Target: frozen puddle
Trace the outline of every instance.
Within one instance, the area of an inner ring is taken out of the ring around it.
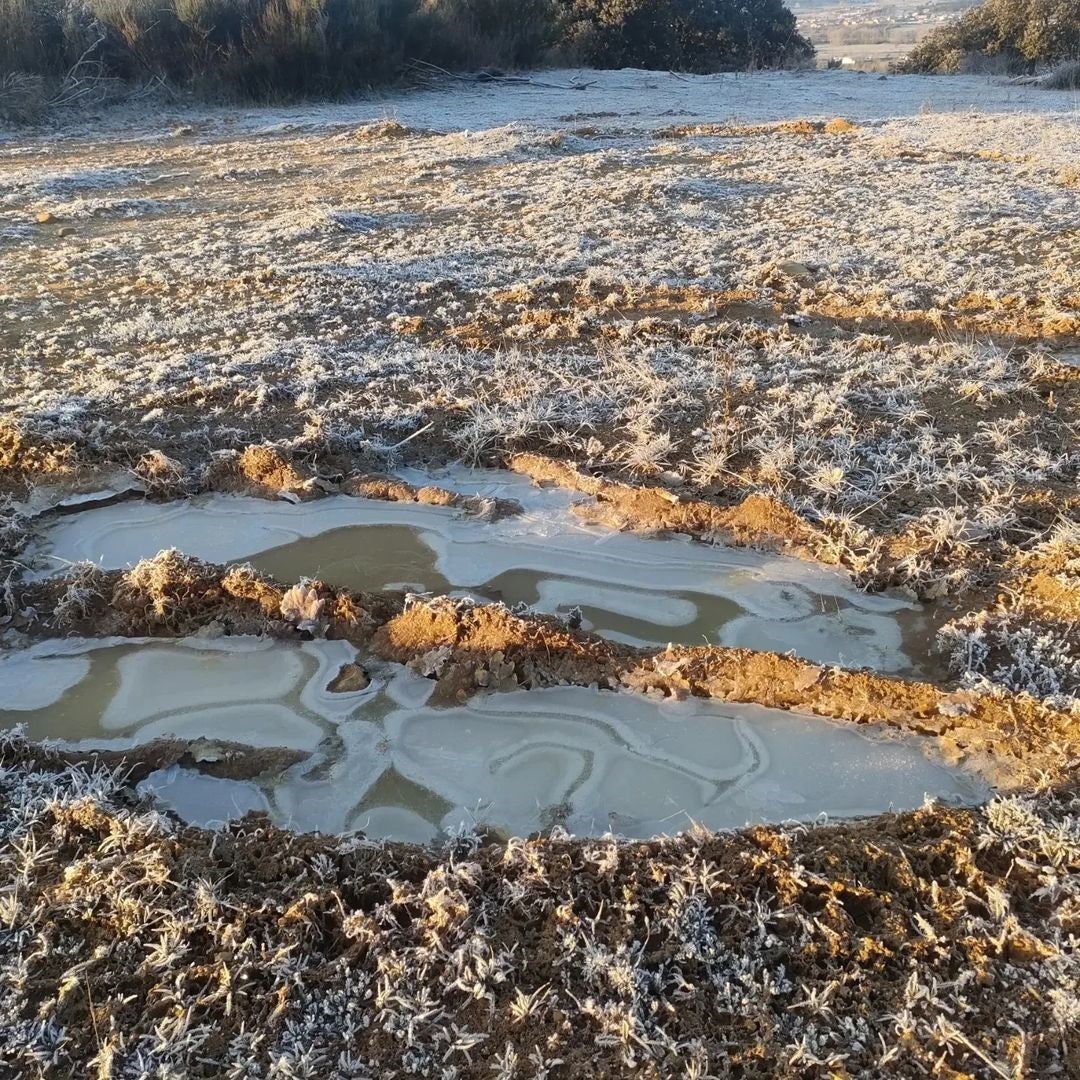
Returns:
[[[524,514],[489,524],[449,508],[336,496],[301,505],[222,495],[169,504],[127,502],[62,518],[51,527],[42,553],[62,564],[87,558],[108,568],[122,568],[169,546],[215,563],[247,560],[286,583],[308,575],[352,590],[398,587],[526,604],[541,612],[581,611],[585,628],[633,644],[708,643],[793,652],[810,660],[894,672],[914,670],[904,639],[917,640],[920,616],[914,606],[893,598],[862,594],[843,574],[794,559],[670,539],[655,539],[585,526],[569,512],[576,495],[534,487],[529,480],[503,472],[459,469],[437,475],[402,473],[417,485],[433,482],[471,494],[516,499],[526,508]]]
[[[58,739],[69,745],[122,748],[170,735],[193,740],[202,758],[213,757],[215,741],[296,748],[309,756],[286,772],[254,782],[219,780],[179,767],[157,771],[141,786],[188,821],[210,825],[261,809],[282,826],[424,842],[476,824],[519,835],[561,824],[577,835],[619,834],[637,838],[675,832],[695,821],[715,829],[763,821],[855,816],[920,805],[926,794],[967,803],[986,794],[977,781],[930,761],[917,738],[887,738],[843,725],[763,708],[696,701],[664,702],[634,695],[572,687],[481,696],[463,708],[437,709],[426,704],[433,683],[398,667],[372,670],[373,683],[364,691],[335,695],[326,688],[341,664],[357,658],[346,642],[281,643],[240,638],[175,642],[52,642],[0,657],[0,725],[24,724],[31,737]]]

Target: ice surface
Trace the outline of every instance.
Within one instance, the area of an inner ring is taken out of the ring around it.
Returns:
[[[172,504],[130,503],[92,510],[58,522],[48,531],[44,553],[63,562],[90,559],[110,568],[126,566],[167,546],[216,562],[247,560],[283,582],[316,575],[332,585],[376,590],[409,582],[411,588],[445,593],[458,590],[550,613],[582,608],[587,627],[633,643],[718,643],[793,652],[818,661],[897,672],[911,668],[897,616],[912,606],[892,598],[867,595],[854,588],[842,573],[791,558],[672,539],[658,539],[584,526],[570,511],[575,498],[568,493],[535,488],[527,479],[499,471],[452,469],[433,478],[440,484],[471,494],[518,499],[525,513],[490,524],[445,507],[396,503],[337,496],[302,505],[220,495]],[[427,484],[433,477],[406,471],[409,480]]]
[[[575,687],[479,696],[465,706],[445,709],[426,703],[433,683],[399,667],[374,668],[372,686],[358,694],[332,695],[325,688],[339,664],[357,656],[346,642],[295,644],[242,639],[101,646],[72,642],[57,655],[26,656],[18,709],[0,703],[0,725],[27,721],[33,734],[81,746],[124,747],[166,736],[305,750],[310,756],[294,767],[251,783],[212,779],[187,769],[160,770],[143,783],[184,819],[208,825],[263,808],[283,827],[331,832],[365,831],[368,835],[420,841],[481,824],[509,833],[524,834],[560,823],[575,833],[648,836],[678,831],[695,821],[716,829],[749,822],[865,814],[920,805],[926,794],[968,802],[983,794],[979,783],[928,758],[917,737],[896,738],[823,720],[757,707],[695,700],[676,702]],[[72,661],[85,663],[82,681],[73,679]],[[52,687],[68,684],[58,699]]]

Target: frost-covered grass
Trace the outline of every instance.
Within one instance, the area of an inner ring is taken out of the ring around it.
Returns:
[[[919,1075],[947,1069],[975,1077],[1067,1075],[1076,1051],[1079,972],[1074,936],[1080,863],[1077,802],[1068,795],[1000,799],[977,812],[932,808],[873,824],[689,835],[647,844],[553,839],[496,844],[465,835],[440,851],[282,833],[254,821],[214,835],[186,828],[133,802],[116,775],[35,761],[18,738],[5,740],[0,778],[0,873],[6,882],[0,943],[0,1061],[14,1075],[347,1077],[722,1076],[736,1066],[745,1077]]]
[[[30,526],[7,495],[99,465],[128,467],[157,493],[185,496],[207,485],[235,449],[271,441],[326,486],[353,467],[460,458],[496,464],[514,450],[540,451],[603,474],[727,504],[764,492],[821,526],[859,580],[949,599],[939,640],[961,681],[994,694],[1021,690],[1073,709],[1080,689],[1077,398],[1078,284],[1076,275],[1078,116],[1050,94],[972,80],[864,79],[841,74],[686,80],[617,71],[584,92],[501,86],[273,113],[116,112],[98,129],[0,142],[0,619],[21,619],[7,583]],[[441,1076],[1067,1076],[1077,1060],[1078,805],[1069,790],[997,800],[977,811],[936,808],[861,824],[687,836],[643,845],[554,839],[493,844],[468,835],[441,851],[281,834],[256,821],[212,837],[135,806],[116,776],[44,763],[11,739],[0,775],[0,1066],[19,1076]],[[58,627],[102,606],[101,572],[77,566],[52,616]],[[165,627],[176,599],[146,565],[135,573]],[[858,124],[800,134],[769,122],[842,113]],[[303,589],[290,595],[290,612],[318,626],[321,613]]]
[[[0,164],[0,288],[6,299],[0,337],[9,358],[0,386],[11,463],[28,472],[105,460],[131,466],[150,452],[164,455],[174,476],[195,477],[216,451],[271,439],[314,464],[359,457],[385,465],[406,457],[496,462],[513,450],[542,451],[634,479],[679,484],[684,492],[727,501],[764,491],[825,526],[836,539],[838,559],[868,581],[906,585],[923,598],[967,592],[998,580],[1015,551],[1039,542],[1058,518],[1078,518],[1064,496],[1078,476],[1076,369],[1060,363],[1080,342],[1080,306],[1074,252],[1080,209],[1067,177],[1080,168],[1078,117],[1037,90],[1003,89],[980,80],[860,79],[842,74],[682,80],[628,71],[602,74],[588,91],[515,87],[400,96],[387,103],[250,114],[118,115],[102,135],[7,142]],[[796,113],[816,118],[847,112],[856,125],[768,124]],[[35,225],[37,212],[54,213],[56,224]]]

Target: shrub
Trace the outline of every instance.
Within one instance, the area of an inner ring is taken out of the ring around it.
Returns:
[[[15,124],[31,123],[41,119],[46,110],[48,97],[43,77],[17,72],[0,75],[0,122]]]
[[[431,0],[423,0],[410,20],[407,38],[408,55],[447,68],[522,67],[537,63],[556,45],[555,0]]]
[[[794,18],[780,0],[0,0],[0,71],[61,81],[76,65],[83,80],[87,74],[130,82],[161,78],[173,84],[258,99],[340,95],[395,78],[408,60],[419,60],[448,69],[536,66],[555,54],[600,67],[636,66],[702,71],[781,64],[810,54],[812,46],[796,33]],[[5,98],[15,100],[20,84],[12,84]]]
[[[1060,65],[1051,72],[1042,80],[1041,85],[1047,89],[1064,90],[1080,90],[1080,60]]]
[[[1038,65],[1055,64],[1080,58],[1080,0],[988,0],[983,5],[967,12],[954,22],[932,32],[910,54],[904,66],[907,71],[932,72],[956,72],[976,66],[981,58],[998,57],[1008,71],[1032,70]]]
[[[778,0],[747,0],[741,4],[711,0],[560,0],[563,42],[578,53],[584,63],[596,67],[636,67],[701,71],[780,65],[809,57],[814,49],[797,31],[793,14]]]

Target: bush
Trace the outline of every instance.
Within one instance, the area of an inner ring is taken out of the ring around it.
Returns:
[[[735,68],[777,66],[808,58],[814,49],[797,31],[794,15],[778,0],[746,0],[745,4],[710,0],[561,0],[561,40],[580,55],[582,61],[592,67],[635,67],[697,71],[712,71]]]
[[[1030,71],[1039,65],[1055,64],[1080,58],[1080,0],[988,0],[983,5],[967,12],[954,22],[931,32],[907,58],[904,70],[922,72],[957,72],[975,67],[987,57],[995,57],[1011,72]]]
[[[407,37],[408,55],[447,68],[471,69],[497,67],[519,68],[539,63],[557,43],[554,0],[424,0],[410,21]]]
[[[31,123],[41,119],[45,112],[49,100],[44,79],[40,76],[29,75],[18,72],[13,72],[0,76],[0,122],[19,124]]]
[[[160,78],[174,85],[259,100],[305,96],[337,96],[395,78],[410,59],[449,69],[533,67],[556,55],[599,67],[633,66],[700,71],[775,65],[808,56],[813,48],[796,33],[794,18],[780,0],[0,0],[0,73],[60,81],[77,65],[80,74],[137,83]],[[23,82],[6,93],[14,99]]]

